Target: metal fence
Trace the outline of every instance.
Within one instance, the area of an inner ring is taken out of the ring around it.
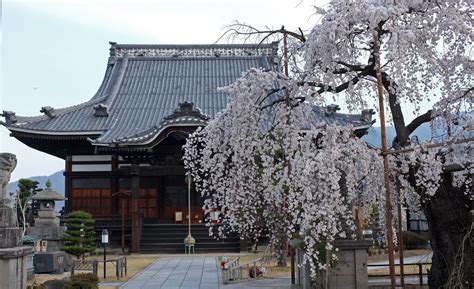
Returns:
[[[410,273],[411,272],[405,273],[403,275],[403,277],[414,277],[417,279],[418,285],[424,285],[424,277],[427,277],[428,273],[428,271],[423,271],[423,266],[431,265],[431,263],[406,263],[408,264],[403,264],[403,266],[404,270],[402,271],[406,272],[406,268],[410,266],[414,267],[416,272]],[[368,277],[371,278],[379,278],[390,277],[390,274],[379,274],[368,271]],[[367,264],[368,268],[372,267],[382,269],[389,268],[389,264]],[[400,264],[395,264],[395,267],[400,267]],[[400,277],[401,277],[399,273],[395,276]]]

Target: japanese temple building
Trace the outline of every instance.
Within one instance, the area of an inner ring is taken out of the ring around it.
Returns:
[[[123,212],[127,219],[127,240],[133,252],[146,251],[166,251],[164,247],[170,245],[170,241],[161,243],[151,237],[146,246],[147,231],[163,226],[176,230],[184,224],[170,226],[180,221],[176,212],[182,212],[185,219],[188,204],[182,148],[188,134],[200,126],[205,126],[226,104],[227,93],[217,89],[231,83],[252,67],[279,69],[278,43],[254,45],[250,44],[208,45],[139,45],[119,44],[111,42],[110,52],[103,81],[97,92],[89,101],[65,108],[41,107],[42,115],[30,117],[17,116],[13,111],[2,111],[6,121],[1,123],[11,131],[11,135],[30,147],[63,159],[65,163],[66,202],[64,211],[83,210],[91,213],[99,224],[109,228],[118,226]],[[368,110],[358,115],[338,114],[336,106],[329,106],[322,110],[315,106],[315,116],[329,122],[353,125],[357,135],[363,135],[372,123],[372,113]],[[201,196],[192,191],[193,228],[204,227],[201,223],[203,219]],[[196,237],[197,245],[207,243]],[[209,250],[224,243],[207,246]],[[181,247],[184,233],[178,237]],[[231,248],[239,250],[239,242],[237,237],[237,245]]]

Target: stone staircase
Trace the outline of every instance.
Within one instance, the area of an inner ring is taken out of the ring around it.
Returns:
[[[184,254],[184,239],[187,235],[188,231],[188,224],[167,224],[145,223],[143,225],[140,247],[140,253],[155,253]],[[227,237],[224,241],[215,239],[209,236],[209,228],[202,224],[191,224],[191,232],[196,241],[195,249],[195,253],[201,253],[224,252],[229,253],[240,252],[240,238],[236,235]]]

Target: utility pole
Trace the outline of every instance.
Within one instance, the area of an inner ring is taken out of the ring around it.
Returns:
[[[287,77],[289,77],[289,69],[288,50],[287,39],[288,35],[285,31],[284,26],[282,26],[283,36],[283,48],[284,68],[284,72]],[[290,261],[291,279],[291,284],[296,284],[295,271],[295,251],[293,247],[289,246]],[[287,89],[285,93],[286,95],[286,105],[290,107],[289,93]],[[290,175],[291,169],[291,165],[292,164],[288,163],[288,175]]]

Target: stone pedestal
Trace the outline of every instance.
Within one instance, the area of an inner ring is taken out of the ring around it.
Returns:
[[[21,239],[21,230],[18,226],[17,215],[13,213],[13,209],[10,206],[10,200],[4,200],[0,202],[0,248],[10,248],[18,246],[22,244]]]
[[[32,252],[34,248],[27,246],[20,246],[22,247],[6,248],[0,248],[0,288],[5,289],[22,289],[26,288],[27,282],[27,260]]]
[[[33,247],[22,246],[21,235],[21,230],[18,226],[16,211],[12,210],[11,202],[8,197],[7,186],[10,179],[10,175],[16,165],[16,156],[9,153],[0,153],[0,239],[0,289],[22,289],[26,288],[27,276],[27,267],[26,262],[28,257],[33,251]]]
[[[367,251],[373,242],[368,240],[337,240],[333,246],[339,249],[339,259],[333,267],[329,271],[329,288],[325,289],[368,289],[367,257],[368,257]],[[298,266],[297,279],[297,283],[301,289],[321,289],[325,288],[325,281],[324,272],[316,282],[313,282],[310,277],[309,263],[304,266]],[[297,263],[301,265],[304,252],[301,250],[297,250]]]
[[[11,208],[8,200],[4,200],[0,202],[0,288],[5,289],[21,289],[26,288],[27,276],[27,265],[26,263],[29,256],[33,251],[33,248],[28,246],[22,246],[21,237],[21,230],[18,226],[16,215],[16,212]]]

